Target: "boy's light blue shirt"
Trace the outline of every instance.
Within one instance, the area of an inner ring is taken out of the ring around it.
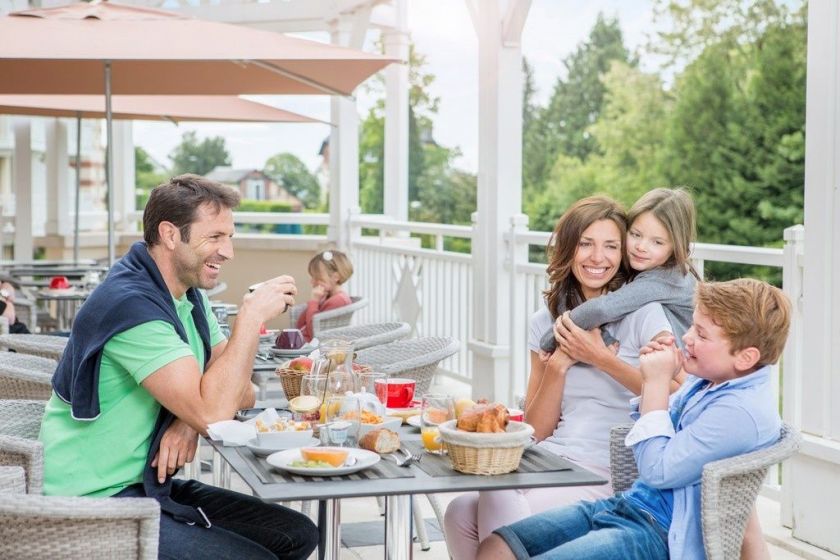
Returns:
[[[633,449],[639,472],[639,481],[654,489],[673,490],[673,516],[669,530],[669,554],[672,559],[705,559],[701,528],[701,485],[702,469],[707,463],[760,449],[777,441],[780,435],[781,423],[776,400],[773,395],[769,367],[764,367],[751,374],[704,389],[693,391],[697,385],[709,383],[705,380],[691,376],[670,399],[669,410],[680,412],[675,425],[667,411],[653,411],[639,417],[638,411],[632,415],[638,420],[624,442]],[[625,494],[633,494],[632,488]]]

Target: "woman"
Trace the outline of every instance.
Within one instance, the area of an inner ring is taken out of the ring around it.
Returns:
[[[579,362],[560,348],[544,360],[540,355],[539,342],[542,333],[551,328],[559,310],[567,310],[620,286],[624,277],[624,243],[626,232],[626,214],[614,201],[605,197],[590,197],[577,202],[558,221],[550,244],[549,288],[545,293],[546,304],[531,317],[529,335],[531,366],[525,405],[526,420],[533,425],[540,446],[608,479],[609,431],[611,426],[629,421],[630,399],[639,392],[641,384],[637,369],[639,349],[652,338],[672,331],[660,304],[650,304],[604,327],[617,341],[609,353],[596,329],[589,334],[590,344],[613,356],[613,360],[604,360],[603,371]],[[450,554],[457,560],[474,558],[479,542],[500,526],[557,506],[612,495],[610,485],[471,493],[456,498],[446,510],[445,531]]]

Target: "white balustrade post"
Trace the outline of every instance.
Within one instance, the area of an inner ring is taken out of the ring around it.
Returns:
[[[383,39],[386,55],[404,62],[389,65],[385,70],[386,97],[385,102],[384,161],[384,214],[398,221],[408,221],[409,133],[409,82],[408,75],[409,39],[406,22],[406,0],[394,0],[395,28],[383,31]]]
[[[530,5],[529,0],[511,0],[502,7],[498,0],[466,1],[478,37],[479,51],[479,159],[477,205],[477,218],[472,246],[474,273],[473,339],[468,342],[473,354],[473,395],[492,398],[507,398],[511,393],[511,317],[512,309],[510,279],[504,265],[505,257],[504,235],[510,224],[511,215],[521,213],[522,65],[520,40],[522,27]]]
[[[14,126],[15,145],[13,178],[15,201],[15,222],[14,259],[24,262],[33,260],[33,248],[32,227],[33,223],[32,208],[32,151],[31,144],[32,140],[31,121],[27,119],[16,119]]]
[[[46,123],[46,151],[45,155],[47,200],[45,234],[50,235],[67,236],[71,234],[70,205],[70,193],[69,188],[70,180],[68,146],[68,132],[66,123],[54,117]]]
[[[840,150],[840,5],[835,0],[810,0],[808,7],[808,36],[806,102],[805,200],[805,223],[808,239],[804,249],[802,355],[801,366],[801,401],[795,405],[800,413],[804,441],[800,452],[789,461],[793,510],[793,536],[840,555],[840,535],[833,520],[834,505],[840,501],[840,486],[837,474],[840,467],[840,446],[836,443],[840,435],[840,294],[837,289],[840,279],[840,167],[836,163]]]
[[[790,332],[782,358],[783,383],[782,392],[782,415],[784,420],[795,426],[801,426],[802,384],[803,305],[803,259],[805,239],[805,229],[801,224],[784,229],[784,251],[783,288],[791,303],[792,310]],[[784,526],[791,527],[793,522],[792,495],[790,479],[794,471],[782,465],[781,506],[781,521]]]
[[[527,388],[527,379],[530,372],[528,359],[520,359],[524,355],[528,357],[529,353],[527,345],[529,316],[527,312],[526,299],[527,283],[517,269],[519,264],[527,264],[529,259],[528,252],[528,245],[518,241],[517,236],[528,232],[529,217],[524,214],[515,214],[511,219],[506,265],[509,269],[510,283],[510,296],[511,308],[510,321],[511,327],[509,344],[512,351],[511,375],[512,385],[506,402],[517,406],[517,396],[524,396]]]

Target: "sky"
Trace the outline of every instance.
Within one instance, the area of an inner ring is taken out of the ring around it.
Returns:
[[[434,119],[436,143],[444,146],[460,148],[462,155],[455,163],[457,167],[470,172],[476,172],[478,157],[478,79],[477,40],[464,2],[460,0],[408,0],[408,27],[417,52],[426,56],[427,65],[425,71],[437,76],[430,89],[432,95],[440,98],[439,112]],[[538,103],[545,104],[558,77],[564,75],[562,60],[587,38],[599,12],[619,19],[626,45],[632,50],[643,44],[651,28],[652,12],[651,0],[533,0],[522,36],[522,52],[534,68]],[[186,131],[195,130],[199,138],[224,136],[233,167],[261,169],[268,158],[277,153],[290,152],[300,157],[311,170],[320,164],[318,152],[322,141],[329,135],[329,126],[321,124],[274,124],[186,123],[176,126],[169,122],[134,122],[134,141],[161,163],[169,166],[168,156]],[[329,120],[329,100],[322,96],[255,96],[249,98],[324,120]],[[355,93],[361,119],[375,99],[362,85]],[[369,42],[376,36],[371,32]]]

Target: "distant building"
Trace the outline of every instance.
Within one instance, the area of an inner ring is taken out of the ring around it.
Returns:
[[[299,199],[288,192],[283,186],[278,184],[260,170],[250,169],[235,169],[228,167],[219,166],[206,175],[207,178],[237,189],[243,199],[284,202],[290,204],[294,212],[301,212],[303,205]]]

